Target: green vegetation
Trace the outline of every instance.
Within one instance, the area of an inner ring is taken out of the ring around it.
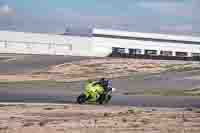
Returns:
[[[166,96],[200,96],[200,93],[187,93],[183,90],[184,91],[180,90],[171,90],[163,91],[159,90],[161,91],[148,91],[143,94],[147,95],[151,95]]]
[[[164,65],[163,68],[167,69],[164,71],[171,72],[182,72],[187,71],[200,70],[200,67],[198,66],[192,66],[194,65],[187,63],[189,64],[175,64],[177,65],[172,64],[168,65]]]
[[[192,91],[180,90],[167,90],[164,89],[160,90],[150,90],[141,92],[137,92],[131,93],[125,92],[124,95],[145,95],[152,96],[150,95],[157,96],[200,96],[200,91],[196,91],[190,90]]]
[[[195,109],[194,112],[196,113],[200,113],[200,109]]]
[[[167,72],[185,72],[189,71],[200,70],[200,66],[194,66],[190,63],[186,63],[188,64],[173,64],[165,65],[161,65],[161,68],[165,69],[164,70],[153,73],[143,72],[134,73],[129,75],[128,78],[130,80],[145,80],[153,78],[159,78],[160,74]]]
[[[200,113],[200,108],[190,107],[192,108],[185,108],[185,111],[192,111],[196,113]]]
[[[144,112],[144,110],[143,109],[135,108],[131,108],[129,109],[128,109],[127,113],[130,114],[136,114]]]

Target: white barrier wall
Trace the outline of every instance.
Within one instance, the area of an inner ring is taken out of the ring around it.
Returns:
[[[1,41],[0,46],[0,53],[13,53],[30,54],[50,54],[61,55],[65,55],[69,54],[69,46],[64,44],[49,44],[39,43],[23,42],[15,42],[5,41]]]
[[[95,52],[92,52],[92,44],[91,37],[68,36],[58,35],[39,34],[31,33],[15,32],[1,31],[0,32],[0,53],[10,53],[31,54],[42,54],[59,55],[63,55],[84,56],[97,56]]]

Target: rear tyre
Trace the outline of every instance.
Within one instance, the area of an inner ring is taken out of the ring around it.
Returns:
[[[77,97],[77,102],[78,104],[82,104],[86,102],[87,98],[86,95],[82,94],[81,95]]]

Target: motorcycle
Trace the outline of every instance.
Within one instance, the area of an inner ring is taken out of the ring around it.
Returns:
[[[106,93],[103,88],[104,87],[102,87],[99,85],[95,86],[98,88],[96,90],[92,89],[88,89],[86,86],[84,92],[79,95],[76,100],[78,104],[82,104],[86,103],[91,104],[106,104],[110,101],[112,97],[112,93],[117,89],[113,88],[110,88]],[[91,92],[91,91],[95,90],[94,91],[98,90],[98,92]],[[96,95],[93,95],[94,94]]]

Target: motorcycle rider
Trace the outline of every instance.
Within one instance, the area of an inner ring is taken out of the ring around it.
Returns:
[[[84,86],[85,90],[84,93],[83,93],[77,98],[77,102],[80,103],[80,104],[86,102],[84,101],[89,101],[91,103],[97,103],[101,104],[106,103],[111,99],[111,95],[110,93],[112,89],[112,87],[111,80],[106,80],[105,78],[101,78],[99,81],[89,80],[86,81]]]
[[[105,92],[111,91],[109,90],[112,89],[112,84],[111,80],[105,79],[106,78],[101,78],[100,80],[93,84],[95,86],[97,84],[101,85],[104,89]]]
[[[85,87],[87,98],[91,100],[92,101],[97,101],[102,94],[104,93],[104,89],[103,86],[102,86],[98,83],[96,82],[98,81],[88,80],[85,85]]]
[[[107,93],[111,90],[112,90],[112,84],[111,80],[105,79],[106,78],[101,78],[101,79],[93,84],[93,86],[98,85],[102,86],[104,90],[104,92],[100,94],[98,95],[100,95],[98,99],[99,102],[100,100],[101,105],[106,98]],[[110,97],[109,100],[111,97],[110,95]]]

